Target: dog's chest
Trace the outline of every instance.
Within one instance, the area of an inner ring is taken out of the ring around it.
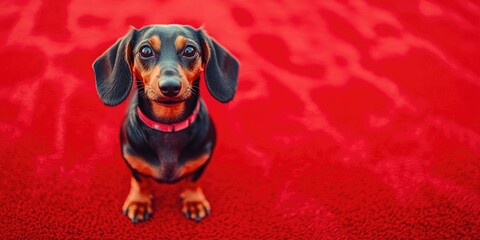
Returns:
[[[152,150],[153,156],[146,160],[152,167],[154,171],[152,173],[153,177],[158,178],[164,178],[169,179],[176,176],[177,174],[184,165],[181,160],[182,154],[184,154],[187,147],[189,141],[188,137],[184,134],[180,133],[168,133],[160,135],[152,136],[148,139]]]
[[[177,180],[184,176],[194,172],[206,163],[210,157],[210,149],[212,145],[211,143],[207,144],[199,149],[191,144],[192,142],[187,131],[182,133],[160,134],[148,138],[148,143],[152,153],[139,158],[126,157],[127,161],[132,168],[145,175],[151,176],[159,181],[172,182]]]

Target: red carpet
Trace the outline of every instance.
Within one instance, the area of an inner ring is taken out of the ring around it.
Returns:
[[[316,1],[299,0],[234,2],[228,1],[52,1],[17,0],[0,2],[0,73],[0,139],[1,179],[0,202],[0,239],[91,238],[124,239],[390,239],[480,239],[480,4],[475,1],[448,0],[390,1]],[[179,195],[182,185],[160,185],[155,189],[154,216],[147,222],[132,224],[120,211],[129,190],[130,173],[121,158],[118,135],[126,104],[113,108],[104,106],[97,96],[91,64],[104,50],[127,32],[130,25],[138,28],[153,23],[176,23],[202,26],[241,61],[239,88],[234,101],[226,105],[216,102],[203,85],[203,94],[219,130],[219,140],[213,160],[201,181],[206,195],[212,205],[212,215],[199,223],[187,220],[181,213]]]

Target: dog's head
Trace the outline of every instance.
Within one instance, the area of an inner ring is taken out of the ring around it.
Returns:
[[[214,98],[221,102],[228,102],[233,98],[236,91],[239,65],[236,59],[214,40],[207,35],[202,29],[195,29],[189,26],[171,25],[153,25],[138,29],[131,29],[127,35],[120,39],[103,54],[95,60],[93,67],[95,74],[97,91],[102,101],[107,105],[115,106],[125,100],[129,93],[134,79],[140,84],[139,89],[149,100],[163,104],[169,104],[182,102],[189,98],[196,91],[193,84],[203,71],[208,90]]]

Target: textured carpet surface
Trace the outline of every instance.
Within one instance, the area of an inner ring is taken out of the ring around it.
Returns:
[[[390,239],[394,237],[425,239],[480,239],[480,6],[477,1],[372,1],[318,1],[296,0],[268,1],[206,1],[164,0],[160,1],[20,0],[0,2],[0,161],[0,239],[82,238],[235,239]],[[216,102],[202,85],[202,91],[218,129],[219,141],[214,157],[201,182],[207,197],[212,205],[212,215],[199,223],[188,220],[181,214],[179,196],[181,185],[158,185],[155,189],[154,216],[147,222],[133,225],[120,211],[129,190],[129,171],[121,159],[118,135],[126,104],[112,108],[104,106],[97,97],[91,63],[132,26],[138,27],[154,23],[176,23],[202,26],[242,62],[238,92],[234,101],[226,105]]]

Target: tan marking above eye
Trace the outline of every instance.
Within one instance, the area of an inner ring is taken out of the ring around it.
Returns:
[[[175,40],[175,46],[177,50],[177,51],[184,48],[187,42],[187,38],[184,38],[186,37],[179,35],[181,36],[177,36],[177,38]]]
[[[158,51],[160,50],[161,42],[160,38],[157,36],[152,36],[149,40],[150,45],[151,45],[154,50]]]

